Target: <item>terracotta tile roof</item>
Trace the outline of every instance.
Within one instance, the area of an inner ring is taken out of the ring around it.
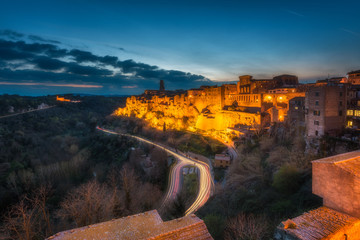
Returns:
[[[354,151],[341,154],[340,154],[333,156],[324,158],[317,160],[311,161],[314,163],[334,163],[343,161],[347,161],[352,159],[360,157],[360,151],[358,150],[359,151]]]
[[[156,209],[148,212],[143,213],[109,221],[87,226],[58,233],[48,238],[52,240],[83,239],[124,239],[122,240],[151,239],[157,240],[166,239],[173,239],[188,240],[192,239],[203,240],[212,239],[203,221],[194,215],[194,214],[166,222],[163,222]]]
[[[342,169],[356,176],[360,176],[360,151],[352,151],[354,152],[350,152],[326,158],[324,158],[319,160],[311,161],[314,163],[322,163],[333,164]]]
[[[282,222],[278,228],[279,230],[284,231],[288,234],[299,239],[314,240],[320,239],[324,239],[340,231],[346,227],[351,226],[355,224],[360,222],[360,219],[352,217],[346,214],[344,214],[326,207],[320,207],[320,208],[307,212],[302,215],[295,218],[288,222],[293,222],[296,226],[291,225],[287,228],[285,228],[286,222]]]

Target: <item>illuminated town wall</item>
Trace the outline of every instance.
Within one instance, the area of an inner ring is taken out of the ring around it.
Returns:
[[[232,84],[225,84],[221,86],[203,86],[198,89],[191,89],[180,93],[172,91],[167,91],[147,90],[143,95],[129,97],[126,102],[126,107],[117,109],[113,115],[134,117],[143,119],[148,122],[153,128],[162,129],[165,125],[167,129],[187,130],[194,131],[198,130],[207,131],[225,131],[230,128],[238,128],[242,126],[254,127],[255,126],[267,126],[272,122],[282,122],[286,120],[289,107],[289,100],[296,97],[305,97],[305,92],[297,92],[295,87],[289,86],[277,89],[272,88],[275,86],[281,86],[284,77],[279,80],[253,80],[251,76],[240,77],[238,85]],[[297,77],[290,76],[288,81],[297,83]],[[253,93],[253,89],[261,88],[264,93]],[[270,88],[265,91],[264,88]]]

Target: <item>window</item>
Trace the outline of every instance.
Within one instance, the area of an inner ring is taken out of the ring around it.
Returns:
[[[339,111],[339,116],[342,116],[342,110]]]
[[[354,116],[359,117],[360,117],[360,110],[355,110],[354,112]]]
[[[341,102],[340,100],[339,105],[342,106],[342,101]]]
[[[314,125],[319,125],[319,121],[314,121]]]
[[[315,135],[318,136],[318,131],[315,131]]]
[[[343,93],[341,92],[339,92],[339,96],[342,97],[343,95]]]
[[[353,110],[347,110],[347,115],[349,116],[353,116]]]
[[[314,116],[320,116],[320,111],[319,110],[315,110],[313,113]]]
[[[319,106],[317,105],[319,105],[319,101],[317,100],[315,101],[315,105]]]
[[[319,92],[315,92],[315,96],[319,96]]]

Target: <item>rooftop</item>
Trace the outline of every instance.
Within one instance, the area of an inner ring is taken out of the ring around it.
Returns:
[[[154,210],[143,213],[96,224],[70,230],[60,232],[48,238],[49,240],[86,239],[121,239],[125,240],[146,239],[178,239],[185,240],[196,239],[200,240],[207,239],[212,239],[203,221],[194,215],[194,214],[166,222],[164,223],[156,210]]]
[[[320,208],[307,212],[291,220],[292,224],[288,225],[289,220],[281,224],[278,228],[282,229],[290,235],[299,239],[313,240],[322,239],[330,239],[331,235],[335,235],[339,231],[340,231],[346,227],[351,226],[360,222],[360,219],[339,212],[326,207],[320,207]]]
[[[355,70],[357,71],[352,71],[347,74],[353,74],[360,73],[360,70]]]
[[[353,175],[360,176],[360,151],[358,150],[359,151],[355,151],[337,155],[312,161],[312,163],[316,163],[333,164],[342,169],[353,174]]]

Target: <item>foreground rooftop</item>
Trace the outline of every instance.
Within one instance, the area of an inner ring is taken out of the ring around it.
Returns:
[[[283,222],[277,229],[288,238],[282,238],[285,239],[302,239],[306,240],[331,239],[343,239],[344,235],[349,231],[347,230],[353,231],[360,227],[360,219],[339,212],[326,207],[320,207],[320,208],[307,212],[297,217],[287,221]]]
[[[122,239],[126,240],[145,239],[173,239],[188,240],[192,239],[203,240],[212,239],[212,238],[208,231],[204,222],[193,214],[173,220],[164,222],[161,218],[156,210],[154,210],[143,213],[96,224],[70,230],[60,232],[48,238],[50,240],[85,239]]]

